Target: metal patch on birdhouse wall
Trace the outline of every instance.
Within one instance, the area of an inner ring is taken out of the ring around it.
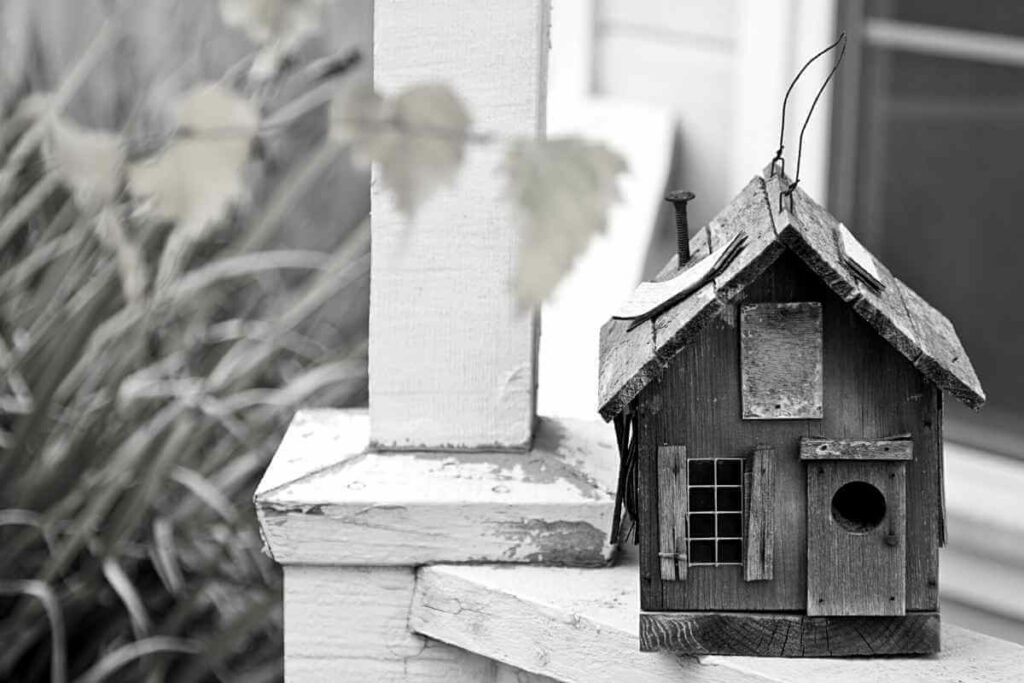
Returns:
[[[742,419],[820,419],[823,413],[822,312],[819,302],[799,302],[795,303],[768,303],[744,305],[740,308]]]

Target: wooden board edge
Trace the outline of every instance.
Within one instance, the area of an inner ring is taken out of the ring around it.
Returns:
[[[800,439],[800,460],[837,460],[908,461],[913,460],[913,442],[909,440],[858,440],[824,439],[804,437]]]
[[[830,657],[916,655],[933,654],[941,650],[941,626],[939,612],[912,612],[896,617],[817,617],[787,613],[642,612],[639,616],[640,650],[644,652],[665,652],[688,656],[725,655],[768,657]]]

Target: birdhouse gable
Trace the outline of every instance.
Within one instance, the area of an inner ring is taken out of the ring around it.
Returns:
[[[753,179],[728,205],[690,240],[691,259],[680,270],[675,256],[651,283],[642,283],[628,302],[602,327],[599,375],[599,403],[601,416],[607,421],[625,409],[652,380],[659,379],[670,361],[711,320],[737,304],[740,294],[787,250],[793,252],[831,290],[928,379],[974,409],[985,403],[985,393],[950,321],[897,278],[856,239],[849,229],[797,187],[792,194],[792,206],[782,193],[790,182],[783,176],[767,174]],[[786,411],[782,401],[769,402],[752,387],[750,410]],[[809,394],[788,398],[804,402],[812,412],[816,397],[812,380]],[[812,349],[813,335],[806,335],[797,348]],[[804,366],[813,381],[814,364]],[[808,417],[803,411],[793,417]]]

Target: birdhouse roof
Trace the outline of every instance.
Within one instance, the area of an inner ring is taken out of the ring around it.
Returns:
[[[624,409],[648,383],[658,378],[674,357],[703,328],[788,249],[797,255],[817,276],[927,378],[974,409],[984,404],[985,394],[968,357],[950,321],[897,278],[854,239],[844,225],[798,188],[793,193],[791,211],[786,200],[780,207],[780,194],[788,185],[788,178],[768,175],[754,178],[719,214],[690,240],[691,259],[680,272],[675,256],[652,283],[642,283],[617,315],[601,327],[598,411],[608,421]]]

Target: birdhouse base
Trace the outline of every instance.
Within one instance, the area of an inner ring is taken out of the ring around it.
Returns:
[[[640,612],[640,650],[644,652],[661,651],[684,655],[729,655],[775,657],[836,657],[928,654],[940,651],[940,618],[938,612],[911,612],[904,616],[890,617],[835,616],[817,617],[787,613],[695,612]]]

